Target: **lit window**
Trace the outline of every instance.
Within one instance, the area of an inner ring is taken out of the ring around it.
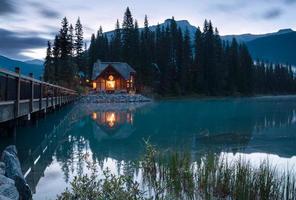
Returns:
[[[106,86],[107,90],[114,90],[115,88],[115,81],[113,81],[109,80],[111,81],[106,81]]]
[[[109,75],[108,79],[111,81],[115,80],[113,79],[115,78],[111,75]]]
[[[93,82],[93,89],[96,89],[97,87],[97,86],[96,82]]]
[[[92,117],[95,121],[97,118],[97,113],[93,112],[92,115]]]

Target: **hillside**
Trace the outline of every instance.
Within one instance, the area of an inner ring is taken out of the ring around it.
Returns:
[[[21,71],[21,74],[26,75],[27,75],[32,72],[33,73],[35,78],[39,78],[43,73],[43,65],[33,64],[28,63],[16,60],[11,59],[3,56],[0,56],[0,67],[9,70],[14,71],[15,69],[15,67],[20,67]]]
[[[262,34],[253,34],[247,33],[249,34],[233,35],[229,35],[221,36],[222,39],[226,41],[232,41],[233,38],[237,38],[235,39],[239,42],[244,42],[246,43],[254,40],[260,38],[276,35],[280,35],[288,33],[295,32],[291,29],[282,29],[277,32]]]
[[[253,58],[253,59],[257,59],[258,58],[262,60],[271,61],[277,63],[289,64],[296,65],[296,32],[290,32],[290,33],[275,35],[268,36],[259,38],[246,43]]]
[[[44,63],[44,61],[42,60],[36,59],[32,59],[34,60],[29,60],[25,61],[25,63],[30,64],[39,65],[43,65]]]

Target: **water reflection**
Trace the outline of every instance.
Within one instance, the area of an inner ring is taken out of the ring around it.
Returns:
[[[75,175],[87,173],[87,160],[98,164],[100,170],[109,167],[114,172],[135,174],[137,170],[131,162],[138,159],[142,155],[144,146],[143,139],[148,139],[159,148],[164,150],[171,149],[191,151],[193,159],[197,161],[206,153],[210,151],[232,157],[243,154],[248,155],[253,161],[258,158],[257,154],[264,155],[271,155],[282,162],[289,160],[294,162],[296,153],[295,145],[296,137],[296,97],[277,97],[275,98],[255,98],[237,99],[164,101],[146,105],[140,104],[84,104],[76,106],[62,115],[55,115],[39,122],[39,126],[18,129],[15,143],[20,153],[24,173],[31,169],[28,174],[27,179],[30,185],[36,192],[35,196],[37,200],[47,191],[51,191],[48,197],[53,197],[71,181]],[[10,141],[1,139],[0,145],[8,145]],[[61,187],[49,188],[54,186],[46,183],[55,182]]]
[[[93,112],[92,115],[92,119],[100,126],[110,130],[118,128],[122,125],[127,124],[132,124],[133,118],[132,114],[133,115],[131,111],[127,110],[128,111],[111,111]]]

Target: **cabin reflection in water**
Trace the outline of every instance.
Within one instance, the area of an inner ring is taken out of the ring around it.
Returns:
[[[132,129],[133,121],[133,114],[132,112],[128,110],[123,110],[125,111],[107,111],[93,112],[91,118],[95,121],[96,127],[96,133],[100,133],[104,132],[105,134],[110,135],[118,134],[118,132],[123,132],[120,130],[125,129]]]

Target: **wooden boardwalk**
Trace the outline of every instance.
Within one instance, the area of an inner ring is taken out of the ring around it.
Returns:
[[[16,68],[14,72],[6,70],[0,68],[0,127],[1,123],[16,119],[23,117],[27,117],[29,119],[33,113],[41,112],[45,113],[49,109],[53,109],[58,106],[61,106],[70,102],[74,101],[78,96],[77,92],[60,86],[47,83],[33,78],[33,73],[28,76],[21,75],[19,68]]]

